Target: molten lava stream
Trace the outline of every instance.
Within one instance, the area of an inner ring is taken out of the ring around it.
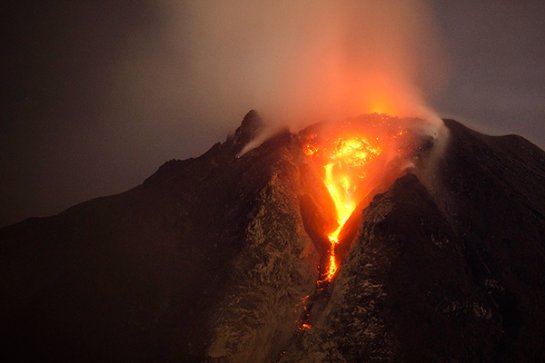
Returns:
[[[369,162],[382,153],[382,149],[377,145],[378,137],[372,143],[368,137],[361,135],[355,136],[339,137],[334,140],[332,145],[318,146],[310,143],[306,145],[305,152],[306,156],[316,157],[323,165],[323,181],[335,207],[337,225],[336,229],[327,234],[330,243],[328,264],[323,277],[318,283],[331,282],[338,269],[338,263],[336,255],[336,247],[339,243],[340,233],[364,194],[364,190],[362,190],[363,182],[368,173]]]

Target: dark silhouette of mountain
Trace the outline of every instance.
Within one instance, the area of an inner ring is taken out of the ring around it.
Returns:
[[[261,127],[257,114],[250,111],[235,134],[196,159],[168,161],[144,183],[124,193],[85,202],[52,217],[31,219],[0,229],[0,329],[3,361],[120,361],[127,362],[208,361],[212,362],[311,361],[475,362],[479,361],[534,362],[545,361],[545,152],[519,136],[490,137],[471,130],[454,120],[444,120],[450,134],[446,150],[438,159],[433,174],[410,169],[374,198],[355,224],[340,271],[331,285],[319,295],[315,295],[318,270],[326,249],[312,227],[332,220],[320,205],[321,181],[309,174],[299,155],[298,136],[284,131],[241,157],[237,155]],[[423,157],[436,145],[421,143],[414,158]],[[304,312],[312,329],[299,329]],[[312,305],[301,303],[310,294]]]

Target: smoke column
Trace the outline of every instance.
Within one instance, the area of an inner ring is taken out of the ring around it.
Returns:
[[[438,32],[426,2],[418,0],[392,1],[363,1],[351,0],[329,1],[303,0],[296,1],[203,0],[197,1],[161,3],[162,15],[161,49],[141,61],[147,67],[157,67],[155,80],[134,87],[158,89],[157,107],[169,107],[175,103],[182,113],[189,113],[204,120],[208,128],[227,122],[231,131],[235,125],[230,124],[251,108],[256,109],[271,129],[285,127],[295,131],[311,123],[351,117],[370,112],[388,113],[399,116],[417,116],[433,118],[425,103],[424,95],[436,91],[444,79],[446,69],[437,37]]]

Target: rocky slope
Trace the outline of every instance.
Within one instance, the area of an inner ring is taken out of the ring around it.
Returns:
[[[433,174],[416,169],[400,177],[386,192],[376,195],[358,223],[338,276],[325,292],[315,298],[308,316],[312,329],[299,329],[305,308],[302,298],[314,294],[319,265],[326,247],[313,226],[331,222],[333,217],[323,211],[323,185],[308,173],[302,161],[296,135],[282,133],[241,157],[236,156],[260,127],[257,115],[250,111],[235,134],[197,159],[168,162],[141,185],[125,193],[85,202],[53,217],[29,220],[0,230],[0,331],[4,347],[1,354],[21,360],[90,361],[279,361],[288,362],[311,361],[543,361],[545,355],[545,153],[519,136],[490,137],[475,132],[452,120],[444,121],[450,132],[450,141]]]

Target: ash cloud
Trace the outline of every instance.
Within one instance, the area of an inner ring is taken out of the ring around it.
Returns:
[[[270,1],[258,2],[247,0],[205,1],[159,3],[162,28],[157,38],[144,40],[156,50],[151,54],[144,54],[131,60],[133,73],[127,76],[135,93],[140,92],[151,107],[203,120],[202,127],[227,131],[235,128],[234,122],[250,109],[255,109],[262,115],[269,135],[274,129],[285,128],[295,131],[314,122],[335,120],[373,112],[383,112],[401,116],[416,116],[432,119],[436,117],[426,104],[424,95],[436,91],[444,80],[447,68],[438,39],[438,30],[426,1],[414,0],[395,2],[346,0],[340,1]],[[152,78],[134,77],[134,72],[153,67]]]

